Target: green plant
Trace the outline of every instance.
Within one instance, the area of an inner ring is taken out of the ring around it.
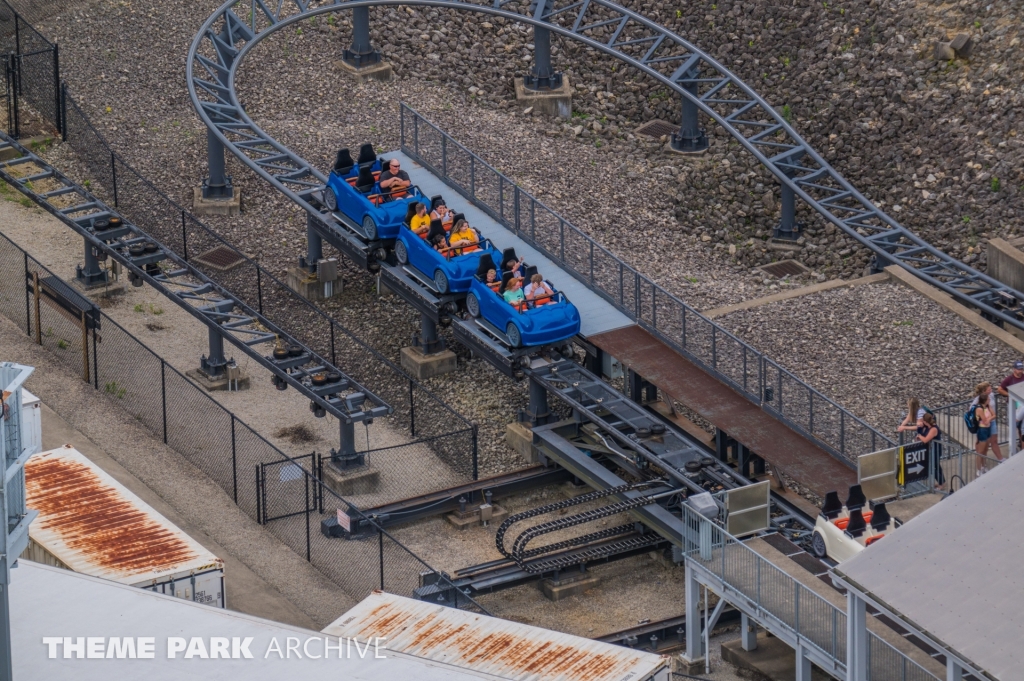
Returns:
[[[990,190],[993,192],[998,192],[1000,189],[1000,181],[998,177],[992,177],[990,181]]]
[[[784,67],[788,67],[790,65],[791,61],[790,57],[785,55],[783,56],[782,56],[780,60]]]
[[[91,188],[91,184],[90,180],[85,180],[83,183],[83,184],[86,189],[90,189]]]
[[[138,313],[145,313],[145,309],[143,305],[141,303],[134,305],[134,311]]]
[[[336,17],[332,14],[328,15],[327,22],[329,26],[334,26],[336,22]]]
[[[119,386],[116,381],[112,381],[105,384],[105,392],[109,394],[114,395],[120,399],[123,399],[126,394],[126,388]]]
[[[788,104],[783,106],[781,114],[783,118],[788,122],[786,123],[792,123],[792,110]]]
[[[688,276],[687,278],[686,276],[687,281],[691,283],[697,283],[698,279],[697,278],[692,276]]]
[[[682,14],[681,10],[677,9],[675,13],[677,19],[678,19],[682,18]]]
[[[26,197],[19,198],[19,203],[26,208],[31,208],[33,205],[32,200]]]
[[[981,26],[981,22],[976,20],[974,23],[974,27],[976,28],[980,28]]]
[[[66,340],[60,339],[57,344],[58,348],[62,349],[66,349],[69,345]]]
[[[602,141],[599,139],[595,139],[595,141],[594,143],[596,148],[601,148],[603,145]]]
[[[52,327],[47,327],[47,328],[43,335],[50,337],[54,334],[53,333]]]
[[[751,40],[749,41],[748,42],[748,47],[752,47],[754,46],[754,42],[755,41]]]
[[[303,32],[301,27],[298,27],[296,30],[296,35],[300,35],[299,36],[303,35]]]
[[[964,225],[969,224],[971,220],[969,216],[963,216],[961,220]]]
[[[164,310],[160,307],[155,307],[151,302],[149,305],[149,312],[154,315],[159,315],[163,314]]]

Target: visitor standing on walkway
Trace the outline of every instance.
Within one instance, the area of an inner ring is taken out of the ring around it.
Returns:
[[[1014,363],[1011,374],[1005,377],[1001,382],[997,389],[998,393],[1004,397],[1009,397],[1008,388],[1012,385],[1024,382],[1024,361],[1019,360]]]
[[[1001,462],[1002,458],[998,443],[998,427],[996,415],[996,399],[990,383],[984,382],[976,386],[971,406],[978,422],[977,441],[975,448],[978,455],[978,474],[985,473],[985,457],[990,448],[996,459]]]

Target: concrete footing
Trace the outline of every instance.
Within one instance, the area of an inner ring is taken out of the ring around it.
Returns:
[[[229,386],[229,375],[226,374],[213,380],[199,369],[194,369],[186,372],[186,376],[194,381],[201,387],[209,392],[221,390],[246,390],[250,388],[250,377],[242,373],[240,369],[236,369],[230,372],[231,376]]]
[[[393,75],[393,69],[391,63],[383,61],[375,64],[359,68],[353,66],[343,60],[336,60],[334,64],[335,69],[345,74],[355,78],[361,83],[371,80],[382,81],[390,81]]]
[[[680,654],[672,657],[672,671],[681,674],[690,675],[703,674],[705,671],[705,658],[702,657],[691,660]]]
[[[572,89],[570,85],[568,76],[563,75],[562,84],[559,88],[548,91],[534,91],[526,89],[522,78],[515,78],[514,83],[516,98],[520,106],[531,107],[547,116],[558,116],[569,118],[572,112]]]
[[[333,462],[327,461],[323,467],[323,482],[336,493],[341,496],[348,496],[369,493],[375,491],[379,483],[379,471],[367,465],[351,469],[342,470],[335,466]]]
[[[762,634],[757,637],[757,647],[750,651],[744,650],[739,639],[722,643],[721,649],[722,659],[738,668],[754,672],[773,681],[792,681],[796,676],[796,652],[779,639]],[[831,678],[820,669],[812,666],[811,677],[814,681],[827,681]],[[703,671],[703,664],[700,671]]]
[[[530,463],[537,463],[541,460],[539,451],[533,444],[533,440],[532,429],[526,424],[519,422],[514,422],[507,425],[506,430],[506,443],[523,458]]]
[[[298,267],[288,268],[287,275],[287,285],[305,299],[312,301],[324,300],[340,294],[343,289],[342,279],[330,282],[332,286],[328,289],[326,285],[318,280],[316,273],[311,273],[306,269]],[[329,289],[330,295],[326,294]]]
[[[84,283],[77,279],[71,279],[70,283],[78,292],[85,294],[89,299],[122,295],[125,291],[125,286],[117,281],[112,279],[106,283],[100,282],[89,284]]]
[[[773,251],[787,253],[796,253],[802,251],[804,247],[790,240],[772,238],[767,241],[767,248]]]
[[[235,216],[240,214],[241,210],[241,193],[239,189],[235,189],[232,197],[225,199],[203,199],[201,187],[194,188],[193,213],[198,216],[209,216],[213,215],[222,216]]]
[[[418,380],[422,380],[449,373],[457,369],[457,358],[454,352],[447,350],[431,354],[425,354],[417,347],[410,346],[401,348],[401,366]]]
[[[458,511],[446,515],[446,520],[456,529],[463,531],[474,526],[482,526],[484,521],[481,518],[481,510],[479,507],[470,509],[463,513]],[[490,504],[490,517],[486,522],[490,525],[499,525],[502,521],[508,517],[509,513],[506,509],[495,504]]]
[[[580,574],[556,579],[544,579],[539,582],[539,588],[545,597],[552,601],[558,601],[562,599],[581,594],[597,586],[600,582],[600,578],[587,573]]]

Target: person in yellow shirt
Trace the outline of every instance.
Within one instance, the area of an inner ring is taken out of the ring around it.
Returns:
[[[478,240],[476,232],[469,226],[467,221],[463,219],[458,221],[452,229],[449,235],[449,242],[452,247],[457,249],[454,255],[460,255],[478,250],[477,244]]]
[[[415,214],[410,218],[409,226],[412,231],[421,237],[425,239],[430,227],[431,219],[424,204],[417,202],[415,208]]]

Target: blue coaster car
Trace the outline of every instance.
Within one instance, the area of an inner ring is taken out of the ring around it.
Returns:
[[[413,201],[420,201],[429,205],[429,201],[415,185],[396,192],[383,191],[377,181],[381,170],[381,160],[377,158],[371,144],[365,144],[361,148],[358,160],[353,162],[348,148],[340,150],[324,191],[324,203],[331,212],[340,212],[361,226],[364,237],[371,241],[396,238],[407,212],[408,204]]]
[[[577,308],[560,292],[556,291],[546,304],[536,305],[530,302],[518,309],[506,301],[498,292],[491,289],[485,282],[485,276],[488,269],[495,268],[489,254],[481,257],[477,275],[473,277],[466,300],[466,309],[472,317],[480,318],[495,330],[503,333],[509,345],[515,348],[557,344],[567,340],[580,332],[581,320]]]
[[[425,240],[405,226],[401,229],[395,244],[395,256],[400,265],[409,265],[433,281],[438,292],[442,294],[467,292],[477,271],[481,258],[486,255],[492,259],[501,256],[486,238],[476,245],[476,250],[467,253],[467,248],[451,248],[442,253],[430,246],[436,234],[446,234],[439,221],[435,220]]]

